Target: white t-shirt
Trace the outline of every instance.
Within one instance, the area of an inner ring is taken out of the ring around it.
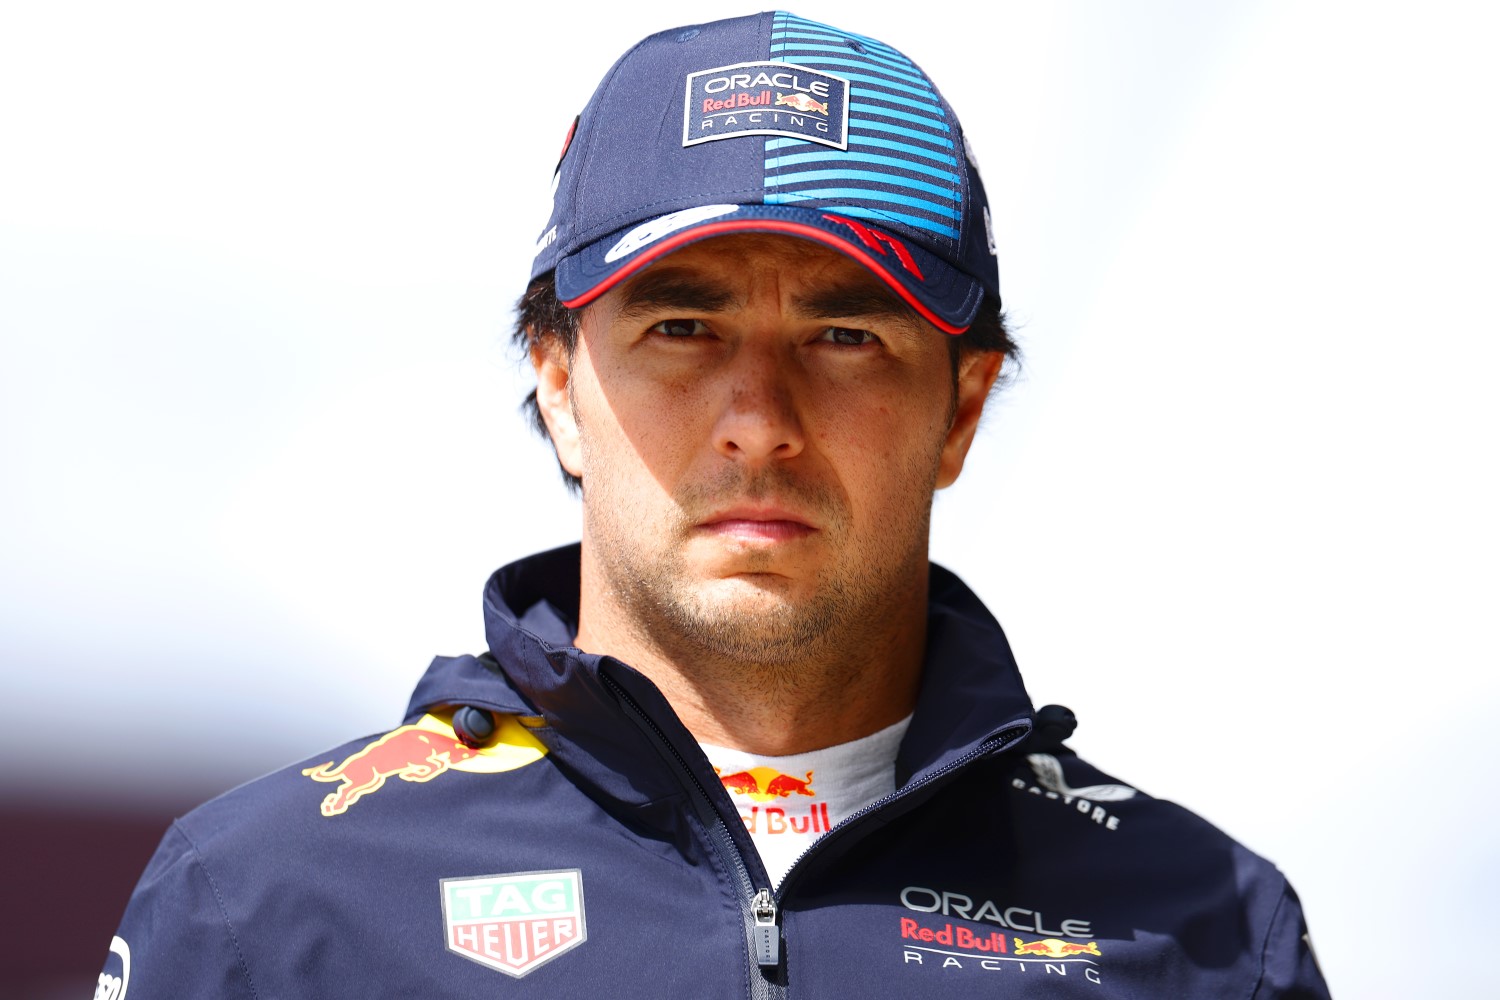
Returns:
[[[863,738],[811,752],[786,756],[764,756],[707,744],[700,745],[732,798],[775,886],[779,884],[796,859],[835,824],[895,791],[895,757],[912,717],[908,717],[895,724]]]

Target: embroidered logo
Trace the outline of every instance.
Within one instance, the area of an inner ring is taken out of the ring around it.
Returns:
[[[1070,942],[1055,938],[1046,938],[1031,942],[1024,942],[1018,937],[1014,939],[1014,955],[1035,955],[1053,958],[1063,958],[1085,954],[1097,956],[1101,955],[1096,942],[1091,941],[1084,943]]]
[[[1012,778],[1011,783],[1013,788],[1072,807],[1080,814],[1108,830],[1117,830],[1122,819],[1097,803],[1125,801],[1137,795],[1136,789],[1120,784],[1110,783],[1074,788],[1067,785],[1061,764],[1056,757],[1048,754],[1030,754],[1026,758],[1036,778],[1036,784],[1029,784],[1021,777]]]
[[[1093,960],[1102,956],[1097,940],[1069,941],[1055,936],[1029,941],[985,928],[976,929],[950,921],[939,924],[903,916],[899,921],[903,966],[912,969],[930,969],[941,976],[952,972],[959,975],[997,973],[1066,978],[1071,974],[1095,985],[1102,985],[1101,964]]]
[[[820,103],[810,98],[806,94],[798,92],[793,94],[786,94],[776,93],[776,105],[786,105],[796,110],[806,113],[816,112],[827,118],[828,112],[828,103]]]
[[[689,74],[686,79],[683,146],[745,135],[778,135],[807,140],[846,150],[850,84],[846,78],[790,63],[754,62],[714,68]]]
[[[517,979],[587,941],[581,870],[572,869],[444,879],[440,881],[447,950]]]
[[[326,818],[342,814],[363,797],[381,790],[389,778],[395,777],[407,782],[428,782],[449,769],[488,773],[509,771],[534,762],[547,754],[546,748],[513,716],[498,716],[496,730],[488,744],[470,748],[456,738],[451,723],[451,713],[425,715],[414,724],[403,726],[377,739],[335,765],[332,761],[302,770],[302,774],[318,782],[339,783],[339,787],[324,798],[319,809]]]
[[[1046,754],[1029,754],[1027,760],[1037,777],[1037,782],[1044,788],[1077,799],[1087,799],[1093,801],[1120,801],[1132,798],[1136,795],[1136,789],[1120,784],[1103,784],[1074,788],[1067,786],[1061,764],[1056,757]]]

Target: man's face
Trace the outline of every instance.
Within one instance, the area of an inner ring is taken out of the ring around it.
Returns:
[[[602,605],[644,638],[759,663],[789,663],[820,643],[836,641],[913,600],[925,602],[928,525],[933,491],[956,479],[999,359],[994,355],[963,359],[956,385],[947,338],[898,302],[868,270],[828,248],[788,237],[736,234],[691,244],[644,270],[585,309],[574,357],[538,350],[539,398],[563,466],[583,480],[585,576],[592,566],[603,586]]]

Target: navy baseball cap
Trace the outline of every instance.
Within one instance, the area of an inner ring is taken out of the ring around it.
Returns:
[[[559,300],[579,309],[652,262],[692,241],[733,232],[782,233],[826,244],[865,265],[924,318],[949,334],[967,330],[986,295],[999,299],[998,270],[984,189],[955,114],[925,73],[899,51],[881,42],[779,11],[660,31],[638,43],[611,68],[570,130],[554,177],[553,212],[537,244],[533,279],[553,270]]]

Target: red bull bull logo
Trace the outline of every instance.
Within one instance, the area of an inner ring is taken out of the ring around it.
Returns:
[[[1046,938],[1031,942],[1024,942],[1019,938],[1014,938],[1014,954],[1018,956],[1029,955],[1058,959],[1087,954],[1101,956],[1096,943],[1092,941],[1085,943],[1068,942],[1055,938]]]
[[[715,769],[723,785],[732,795],[747,797],[756,803],[766,803],[795,796],[815,798],[816,793],[812,786],[813,771],[808,771],[801,779],[772,768],[759,766],[725,775]],[[777,806],[750,805],[746,810],[741,799],[740,817],[751,834],[800,834],[826,832],[831,826],[827,802],[807,803],[805,810],[790,810]]]
[[[785,105],[804,113],[814,112],[828,116],[828,103],[814,100],[806,94],[802,93],[784,94],[778,93],[775,102],[778,106]]]
[[[451,714],[425,715],[416,723],[400,727],[377,739],[335,765],[333,761],[303,769],[302,774],[316,781],[340,784],[321,801],[320,810],[325,817],[341,815],[364,796],[378,792],[392,776],[406,782],[425,783],[451,769],[490,773],[518,768],[545,756],[545,747],[512,716],[499,717],[496,732],[489,745],[471,748],[457,739],[450,724]]]
[[[795,795],[816,796],[811,786],[813,771],[806,772],[805,778],[799,779],[767,767],[755,767],[727,775],[719,774],[720,779],[726,789],[733,794],[746,795],[758,802],[764,802]]]

